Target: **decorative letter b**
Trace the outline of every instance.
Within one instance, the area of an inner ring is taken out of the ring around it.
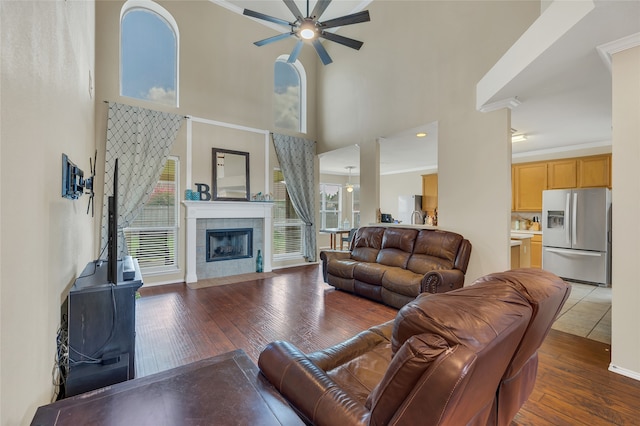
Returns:
[[[207,201],[211,200],[210,188],[209,185],[202,183],[195,183],[196,187],[197,187],[197,191],[200,195],[200,200],[203,201]]]

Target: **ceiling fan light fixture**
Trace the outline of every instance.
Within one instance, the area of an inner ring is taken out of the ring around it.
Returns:
[[[300,37],[306,40],[311,40],[315,38],[317,34],[316,27],[312,21],[304,21],[300,26],[299,32],[298,33]]]

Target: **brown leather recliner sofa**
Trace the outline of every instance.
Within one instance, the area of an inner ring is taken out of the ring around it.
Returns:
[[[537,352],[570,292],[571,287],[557,276],[539,269],[520,269],[489,275],[479,279],[471,286],[441,294],[422,294],[399,310],[395,320],[369,329],[336,346],[305,355],[290,343],[280,341],[269,344],[260,355],[258,364],[262,372],[306,422],[317,425],[508,425],[530,395],[535,383],[538,361]]]
[[[368,226],[359,228],[351,241],[349,251],[325,250],[320,253],[322,264],[324,281],[337,288],[384,303],[393,307],[400,308],[423,292],[437,293],[449,291],[463,286],[471,250],[471,244],[459,234],[442,230],[393,227]]]

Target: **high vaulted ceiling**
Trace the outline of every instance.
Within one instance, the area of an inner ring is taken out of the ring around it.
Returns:
[[[576,151],[583,155],[594,149],[611,149],[611,84],[610,55],[619,49],[640,44],[640,1],[592,0],[554,2],[548,7],[539,18],[478,85],[478,110],[506,102],[512,109],[512,126],[516,131],[527,135],[527,141],[512,144],[513,159],[558,154]],[[384,140],[381,145],[381,175],[437,167],[437,123],[426,123],[395,135],[380,135]],[[355,165],[354,175],[359,174],[359,154],[356,145],[328,153],[321,154],[320,160],[322,173],[348,174],[347,166]],[[284,19],[291,19],[291,13],[282,1],[262,0],[211,0],[240,13],[246,8]],[[371,1],[334,0],[323,15],[324,20],[364,10]],[[415,132],[424,128],[428,134],[427,138],[416,139]],[[305,1],[295,0],[303,14],[307,7]],[[552,21],[554,16],[563,18],[560,23]],[[316,3],[312,0],[309,6],[311,11]],[[385,142],[395,148],[386,150]],[[376,20],[372,19],[371,25],[376,25]],[[283,27],[273,26],[281,31]]]

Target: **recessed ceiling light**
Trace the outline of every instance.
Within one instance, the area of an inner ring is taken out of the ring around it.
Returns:
[[[416,137],[421,138],[428,136],[426,132],[420,132],[416,134]]]

